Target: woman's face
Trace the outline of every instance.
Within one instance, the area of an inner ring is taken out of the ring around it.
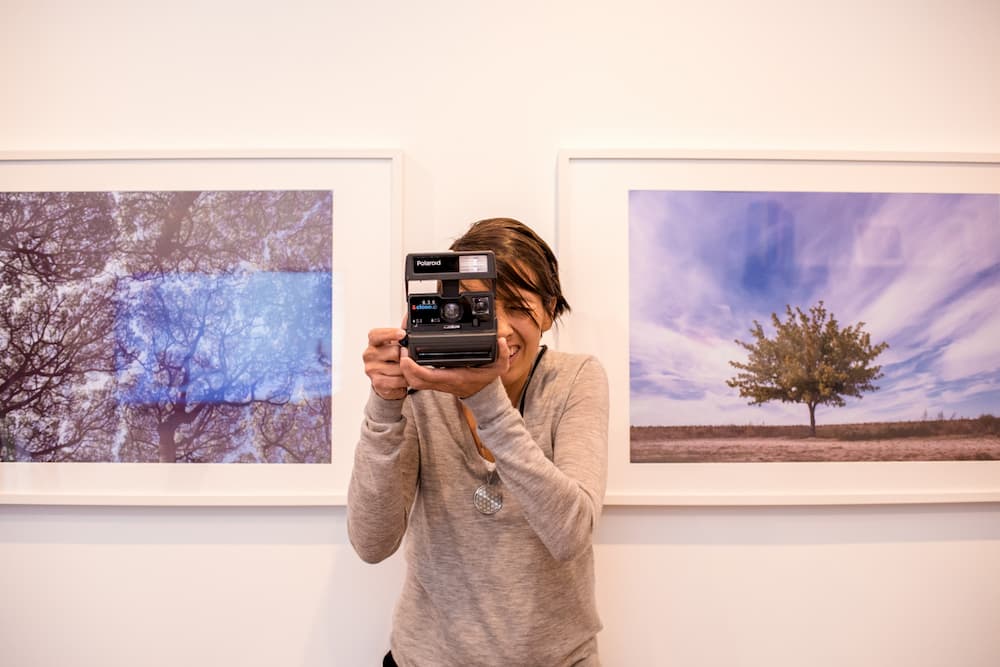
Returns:
[[[510,366],[501,379],[513,402],[519,396],[539,350],[542,334],[550,328],[552,323],[539,295],[523,290],[518,290],[524,301],[524,306],[497,301],[498,337],[506,339],[510,355],[509,360]]]
[[[551,328],[552,320],[539,295],[527,290],[517,289],[524,303],[520,304],[509,304],[497,297],[496,305],[498,338],[506,339],[509,355],[509,369],[500,377],[513,403],[518,398],[539,350],[542,334]],[[478,291],[489,289],[480,281],[463,281],[463,289]]]

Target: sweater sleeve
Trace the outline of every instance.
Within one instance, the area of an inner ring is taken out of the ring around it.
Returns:
[[[372,391],[365,409],[360,438],[355,450],[354,461],[348,492],[347,509],[347,526],[349,538],[355,550],[364,561],[374,563],[383,560],[394,553],[399,546],[406,530],[409,512],[416,492],[419,452],[417,437],[408,414],[407,400],[384,400]]]
[[[529,433],[521,416],[507,398],[501,383],[497,381],[465,400],[475,416],[483,443],[495,454],[498,471],[505,487],[518,498],[529,524],[556,560],[571,560],[591,547],[605,493],[607,470],[608,412],[608,387],[605,370],[595,358],[589,356],[576,370],[560,403],[551,406],[548,418],[554,422],[553,459],[548,459]]]

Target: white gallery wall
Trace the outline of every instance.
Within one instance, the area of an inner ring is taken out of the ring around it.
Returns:
[[[0,151],[399,149],[405,161],[402,208],[406,250],[441,249],[472,220],[497,215],[519,217],[556,242],[556,153],[563,148],[643,148],[1000,153],[1000,3],[995,0],[819,0],[552,2],[242,0],[106,1],[0,0]],[[599,637],[605,665],[723,666],[994,667],[1000,664],[1000,503],[975,504],[754,507],[608,507],[597,537],[598,596],[605,629]],[[13,667],[226,665],[312,667],[380,665],[403,564],[398,556],[376,566],[362,564],[346,541],[343,507],[124,507],[0,505],[0,665]]]

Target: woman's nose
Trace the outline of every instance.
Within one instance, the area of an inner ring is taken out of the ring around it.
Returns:
[[[499,307],[497,310],[497,330],[498,338],[505,338],[509,336],[513,333],[513,329],[510,324],[503,307]]]

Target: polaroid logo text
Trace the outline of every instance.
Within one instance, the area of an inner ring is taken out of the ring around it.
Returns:
[[[416,259],[416,265],[421,267],[432,266],[440,266],[443,264],[441,259],[430,260],[426,260]]]

